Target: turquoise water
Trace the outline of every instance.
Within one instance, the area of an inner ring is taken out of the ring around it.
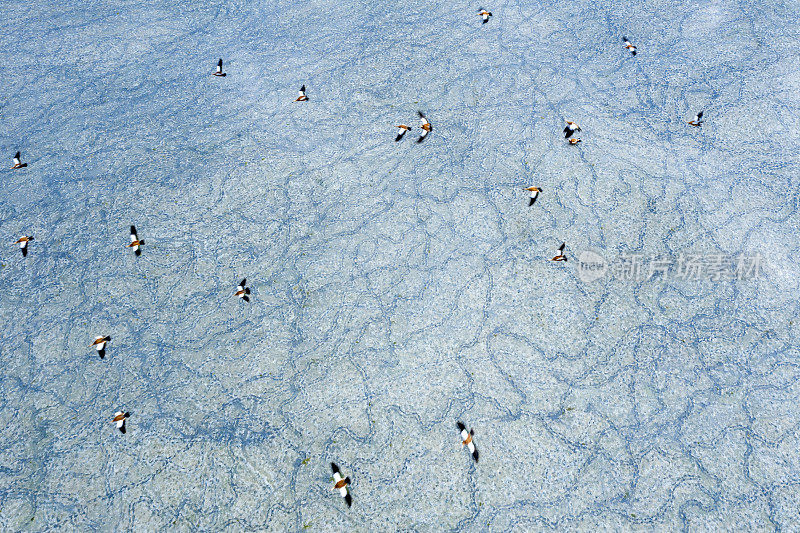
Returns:
[[[25,169],[3,171],[0,224],[0,528],[7,530],[441,531],[793,529],[798,521],[799,244],[797,4],[712,2],[539,3],[367,2],[115,2],[36,4],[11,0],[0,25],[3,89],[0,93],[0,155],[21,151]],[[608,262],[637,254],[677,261],[682,256],[764,257],[761,271],[744,279],[665,275],[628,279],[609,268],[595,280],[581,274],[588,251]],[[424,111],[434,128],[424,143],[415,143],[418,128],[395,144],[396,124],[418,126],[417,110]],[[351,479],[352,509],[332,490],[331,460]],[[478,465],[460,444],[458,420],[475,429]],[[580,145],[569,146],[563,138],[564,119],[581,124]],[[126,248],[131,223],[146,242],[139,258]],[[131,411],[124,436],[110,422],[116,410]],[[113,337],[102,360],[90,345],[98,334]],[[243,276],[253,291],[248,305],[232,295]],[[35,235],[25,259],[12,244],[22,234]],[[532,184],[544,189],[533,208],[524,189]],[[702,108],[706,122],[698,129],[686,124]],[[634,58],[621,45],[624,34],[639,48]],[[567,263],[549,262],[566,241]],[[479,6],[494,12],[488,24],[480,24]],[[210,76],[222,56],[227,77]],[[304,83],[310,101],[293,102]]]

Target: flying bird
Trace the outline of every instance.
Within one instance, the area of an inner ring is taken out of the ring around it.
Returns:
[[[565,135],[565,138],[569,138],[576,132],[582,131],[580,127],[577,123],[570,121],[566,121],[566,126],[563,131]]]
[[[28,251],[28,243],[34,240],[34,236],[22,236],[13,244],[18,245],[24,258],[27,257]]]
[[[126,425],[125,423],[126,419],[130,417],[130,413],[128,412],[117,411],[114,416],[113,421],[116,425],[120,432],[124,434],[126,433]]]
[[[462,445],[466,446],[471,454],[476,464],[478,462],[479,456],[478,452],[474,444],[473,439],[474,433],[474,429],[471,428],[468,433],[465,426],[461,421],[457,422],[457,426],[460,431],[462,441]]]
[[[559,253],[559,254],[552,258],[551,261],[555,261],[557,262],[561,261],[566,262],[567,258],[564,252],[565,247],[565,243],[562,243],[558,249]]]
[[[534,204],[538,198],[540,192],[542,192],[542,189],[538,187],[532,186],[525,189],[525,190],[530,192],[530,198],[529,207],[534,205]]]
[[[335,463],[331,462],[330,465],[333,472],[333,479],[335,484],[332,490],[338,490],[340,494],[344,499],[349,508],[352,504],[352,498],[347,487],[351,482],[350,477],[342,477],[339,468]]]
[[[576,138],[569,138],[568,142],[569,142],[570,145],[575,145],[583,141],[580,140],[582,139]]]
[[[421,143],[427,136],[432,130],[432,127],[429,121],[421,111],[417,111],[420,118],[420,127],[423,131],[417,141],[417,143]]]
[[[301,102],[308,101],[308,97],[306,95],[306,86],[302,85],[298,93],[300,95],[296,98],[295,102]]]
[[[103,359],[105,356],[105,349],[108,342],[110,342],[111,338],[110,336],[97,336],[91,346],[95,347],[97,351],[100,358]]]
[[[694,118],[690,121],[687,123],[689,124],[696,127],[700,127],[702,124],[703,111],[700,111],[700,112],[696,114]]]
[[[636,47],[624,36],[622,38],[626,49],[634,56],[636,55],[637,51]]]
[[[212,74],[215,76],[220,77],[224,77],[228,74],[222,72],[223,62],[224,61],[220,58],[217,64],[216,71]]]
[[[133,248],[134,252],[137,257],[141,255],[141,251],[140,247],[146,244],[143,239],[139,239],[135,225],[130,225],[130,243],[125,247]]]
[[[481,8],[479,12],[479,16],[482,16],[482,24],[486,24],[489,20],[489,17],[491,17],[493,13],[486,11],[487,10]]]
[[[21,154],[19,150],[14,156],[13,159],[13,165],[10,169],[16,169],[23,168],[28,166],[27,163],[21,163]]]
[[[397,142],[401,140],[407,132],[411,130],[411,127],[403,124],[399,125],[395,127],[400,129],[400,130],[395,138],[395,142]]]
[[[250,295],[250,289],[246,285],[246,277],[240,281],[238,286],[236,288],[235,296],[239,297],[246,302],[250,302],[249,293]]]

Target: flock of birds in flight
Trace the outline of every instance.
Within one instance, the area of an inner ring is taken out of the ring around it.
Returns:
[[[330,462],[334,484],[333,490],[337,490],[349,508],[352,504],[352,497],[348,488],[351,482],[350,477],[343,477],[336,463]],[[457,427],[460,433],[461,444],[467,448],[475,463],[478,462],[479,455],[473,441],[474,429],[467,430],[466,426],[459,420]],[[129,243],[125,247],[131,248],[137,257],[141,255],[145,241],[139,237],[136,226],[130,225]],[[563,130],[564,136],[570,145],[576,145],[583,141],[574,135],[582,131],[577,123],[567,120]],[[422,143],[432,131],[432,125],[422,112],[418,110],[420,133],[416,143]],[[131,416],[130,412],[116,411],[113,416],[112,421],[122,434],[126,434],[126,420]],[[91,346],[95,348],[100,358],[104,358],[107,345],[111,340],[110,336],[105,335],[96,337]],[[247,287],[246,278],[240,281],[233,295],[249,303],[251,290]],[[35,240],[33,235],[23,235],[14,244],[19,246],[23,257],[28,257],[28,245]],[[537,186],[532,186],[524,189],[530,193],[529,206],[533,206],[543,189]],[[396,143],[402,140],[407,132],[413,131],[411,126],[400,124],[395,127],[400,130],[394,139]],[[550,260],[554,262],[567,262],[565,251],[566,243],[562,243],[558,248],[558,254]],[[18,150],[13,158],[12,170],[25,168],[29,164],[21,162],[21,154]],[[622,38],[625,49],[633,56],[637,55],[637,49],[624,35]],[[700,128],[703,118],[703,111],[699,111],[688,124]],[[223,72],[223,60],[219,59],[213,75],[219,77],[226,77],[227,73]],[[302,84],[295,102],[307,102],[306,86]],[[488,23],[492,13],[481,8],[477,14],[482,17],[482,24]]]

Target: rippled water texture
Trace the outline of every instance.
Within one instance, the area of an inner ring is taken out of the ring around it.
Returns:
[[[798,4],[713,2],[435,2],[276,1],[259,5],[243,2],[7,2],[3,4],[0,158],[8,168],[17,149],[28,168],[0,171],[0,530],[461,531],[793,529],[799,521],[798,352],[800,282]],[[577,257],[588,249],[597,257],[763,254],[762,272],[747,279],[723,279],[579,277]],[[351,479],[352,509],[332,489],[331,460]],[[458,420],[475,429],[478,465],[460,444]],[[561,133],[566,118],[582,125],[581,144],[569,146]],[[138,259],[126,246],[131,223],[146,243]],[[418,109],[425,112],[434,129],[418,144]],[[90,344],[98,334],[113,337],[102,361]],[[116,410],[131,411],[124,436],[110,422]],[[24,233],[36,236],[25,259],[12,243]],[[232,294],[243,276],[253,291],[249,305]],[[415,127],[400,143],[392,141],[401,122]],[[706,120],[700,129],[686,124],[702,108]],[[309,102],[293,103],[301,83],[307,85]],[[569,262],[550,262],[563,241]],[[532,208],[525,186],[544,189]],[[639,48],[635,58],[622,47],[623,34]],[[228,77],[210,76],[221,57]],[[485,26],[477,14],[479,6],[494,12]]]

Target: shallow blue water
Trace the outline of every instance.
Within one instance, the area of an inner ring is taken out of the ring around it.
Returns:
[[[0,526],[4,530],[419,530],[792,530],[798,521],[799,219],[797,4],[716,2],[520,3],[405,2],[388,6],[361,2],[173,3],[158,1],[43,4],[7,1],[0,27],[3,89],[0,94],[0,154],[21,150],[27,169],[4,172],[0,206],[0,363]],[[663,275],[640,281],[607,274],[587,282],[577,260],[588,250],[607,260],[631,254],[676,258],[686,254],[765,257],[758,277],[715,281]],[[351,510],[331,489],[330,461],[353,479]],[[395,144],[396,123],[416,125],[418,109],[434,124],[429,138],[417,145],[418,128]],[[481,460],[476,466],[459,442],[458,419],[474,429]],[[582,144],[569,147],[560,133],[566,119],[580,123]],[[141,258],[125,248],[131,223],[146,241]],[[117,409],[131,411],[127,435],[116,432],[110,418]],[[89,345],[96,335],[113,336],[103,361]],[[11,245],[22,233],[36,236],[26,259]],[[253,289],[249,306],[232,295],[242,276]],[[524,186],[545,190],[531,209]],[[568,263],[548,262],[565,241]],[[706,119],[701,129],[685,124],[702,108]],[[220,56],[225,60],[226,78],[210,76]],[[300,85],[308,86],[309,103],[293,103]],[[622,34],[639,47],[635,58],[622,48]],[[478,6],[494,12],[489,24],[480,24]]]

